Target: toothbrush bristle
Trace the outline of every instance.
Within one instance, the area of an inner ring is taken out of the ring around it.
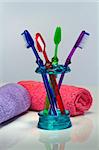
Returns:
[[[23,35],[24,39],[25,39],[26,47],[29,48],[33,46],[34,44],[34,42],[30,34],[26,29],[21,35]]]
[[[83,30],[84,34],[81,41],[78,46],[79,48],[83,49],[87,41],[90,34],[84,31]]]
[[[25,47],[29,48],[29,44],[28,44],[24,33],[20,34],[22,35],[25,42]]]

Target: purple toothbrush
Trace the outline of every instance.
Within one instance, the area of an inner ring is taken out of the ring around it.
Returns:
[[[90,34],[84,31],[82,31],[79,36],[75,44],[69,54],[65,62],[64,66],[68,66],[71,62],[71,59],[73,55],[77,48],[83,49],[83,47],[85,43],[85,42]],[[59,80],[58,87],[60,88],[65,74],[65,73],[64,71],[61,75],[61,76]]]

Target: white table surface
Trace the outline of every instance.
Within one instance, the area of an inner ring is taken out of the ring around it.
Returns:
[[[92,107],[89,112],[84,115],[85,116],[72,117],[71,120],[73,125],[71,128],[63,130],[57,131],[52,131],[42,130],[37,128],[38,118],[39,120],[37,112],[34,112],[30,111],[21,116],[17,118],[13,121],[3,126],[0,126],[0,150],[99,150],[99,115],[98,107],[99,109],[98,102],[99,98],[98,93],[98,89],[94,88],[90,88],[94,98],[94,102]]]

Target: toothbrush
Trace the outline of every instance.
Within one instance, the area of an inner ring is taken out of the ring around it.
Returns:
[[[54,65],[58,65],[58,60],[59,62],[58,58],[57,54],[58,56],[58,46],[61,41],[61,28],[59,27],[57,27],[55,32],[54,37],[55,48],[54,57],[52,59],[52,64]]]
[[[90,34],[84,31],[82,31],[79,36],[75,44],[69,54],[65,62],[64,66],[66,66],[66,67],[71,63],[71,59],[73,55],[77,48],[83,49],[83,47],[85,43],[85,42]],[[60,77],[58,85],[59,89],[60,89],[62,82],[65,74],[64,71],[61,75],[61,77]]]
[[[42,52],[44,56],[46,63],[46,68],[48,69],[52,68],[52,64],[49,60],[46,53],[45,49],[46,45],[40,33],[37,33],[35,38],[36,40],[36,44],[39,51],[40,52]],[[51,74],[49,74],[49,79],[50,77],[51,84],[53,88],[56,98],[57,101],[61,112],[63,114],[65,114],[65,110],[62,100],[58,87],[58,84],[57,84],[55,75]]]
[[[24,35],[27,45],[27,48],[30,48],[31,47],[35,55],[36,59],[36,63],[37,63],[39,67],[44,67],[43,61],[42,61],[37,52],[34,45],[34,42],[30,34],[26,29],[22,34],[23,35]],[[46,90],[48,96],[51,106],[52,110],[54,115],[57,115],[57,113],[55,109],[54,104],[53,93],[51,88],[49,84],[47,76],[45,72],[43,72],[42,75],[43,80]]]
[[[43,112],[45,113],[43,114],[48,114],[48,110],[50,105],[49,100],[47,94],[46,96],[45,107]],[[54,95],[54,100],[56,108],[57,108],[57,106],[55,94]],[[51,87],[52,87],[51,84],[50,80],[49,82]],[[49,108],[51,109],[51,107]],[[52,110],[50,110],[50,111],[51,111]]]
[[[55,52],[54,52],[54,57],[52,58],[52,63],[53,65],[58,65],[58,57],[57,56],[58,55],[58,46],[61,40],[61,28],[59,27],[56,28],[56,30],[55,30],[55,34],[54,34]],[[44,111],[46,114],[49,107],[49,100],[48,100],[48,97],[46,96],[45,110]],[[47,62],[49,62],[48,57],[46,56],[46,54],[45,54],[45,50],[43,51],[43,55],[45,55],[47,59]],[[45,43],[41,36],[41,38],[45,46]],[[43,49],[45,49],[43,48]],[[38,44],[38,43],[37,43]],[[42,43],[41,43],[42,44]],[[39,45],[38,46],[39,46]]]
[[[39,51],[42,52],[46,61],[46,64],[45,64],[47,67],[48,68],[52,67],[51,62],[50,62],[46,53],[45,48],[46,46],[44,41],[42,37],[38,32],[36,35],[36,45]],[[47,95],[46,100],[46,102],[44,112],[45,113],[46,113],[47,115],[48,111],[50,105],[49,100]],[[57,108],[57,106],[55,96],[54,94],[54,101]],[[43,50],[42,51],[42,49],[43,49]],[[50,81],[49,80],[49,82],[50,82]],[[50,83],[50,85],[51,85],[51,84]]]

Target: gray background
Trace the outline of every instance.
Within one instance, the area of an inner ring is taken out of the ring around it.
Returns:
[[[55,46],[53,40],[54,33],[56,26],[61,26],[62,30],[62,40],[59,46],[59,57],[60,63],[64,63],[65,59],[75,42],[78,36],[83,29],[90,33],[90,37],[84,49],[83,50],[77,49],[77,50],[72,60],[71,69],[71,73],[67,74],[64,79],[64,83],[76,85],[81,85],[96,86],[98,83],[98,3],[85,2],[63,3],[13,3],[0,3],[0,71],[0,78],[1,82],[16,82],[20,80],[35,80],[42,81],[41,76],[35,73],[35,70],[37,66],[35,62],[35,58],[33,54],[31,49],[26,49],[24,41],[21,34],[25,29],[29,30],[34,39],[36,32],[41,32],[46,42],[47,47],[46,48],[49,58],[51,59],[53,55]]]

